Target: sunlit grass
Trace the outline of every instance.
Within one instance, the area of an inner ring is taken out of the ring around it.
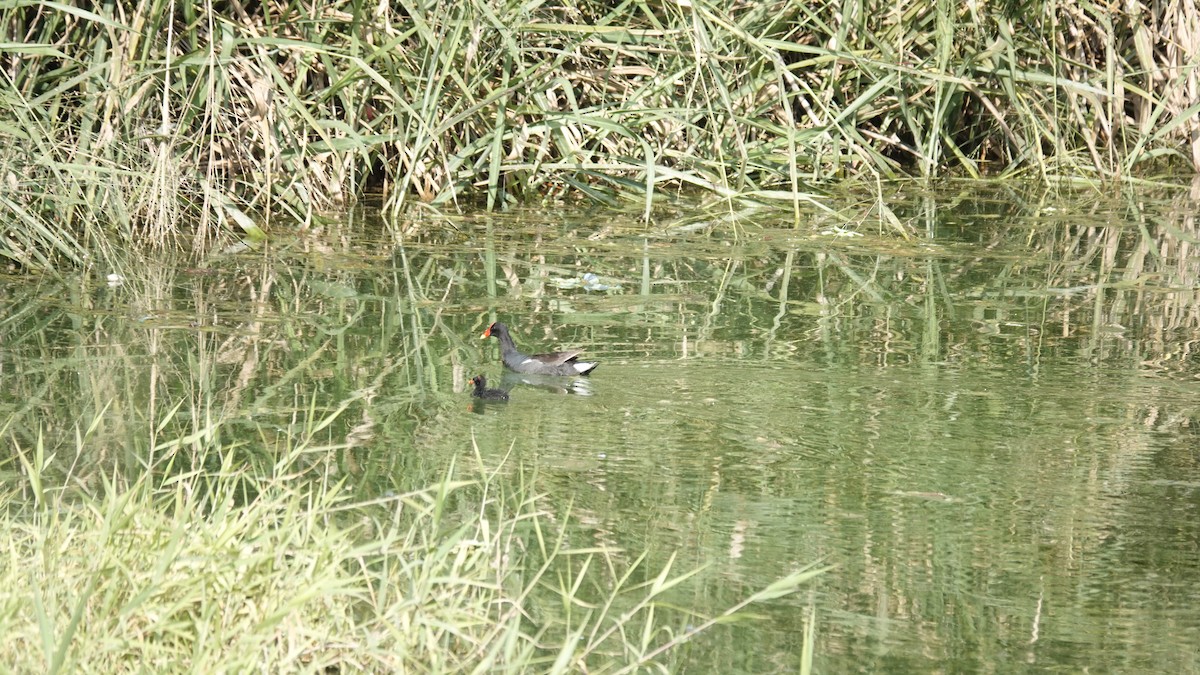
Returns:
[[[628,563],[613,550],[569,547],[561,519],[543,510],[542,500],[527,487],[508,491],[479,466],[474,480],[458,480],[454,471],[437,485],[404,494],[358,499],[321,455],[337,449],[297,447],[284,452],[267,475],[257,475],[240,461],[237,449],[212,446],[192,455],[198,439],[187,442],[160,444],[164,457],[139,475],[63,476],[40,444],[20,448],[5,469],[6,487],[0,498],[0,538],[5,563],[0,570],[0,659],[15,672],[182,672],[200,664],[230,672],[538,672],[630,672],[650,663],[670,664],[674,648],[739,615],[747,605],[788,595],[821,570],[809,566],[778,580],[717,617],[700,617],[665,602],[696,571],[647,570],[644,557]]]
[[[822,201],[819,186],[845,180],[871,184],[888,179],[993,176],[1103,181],[1199,167],[1197,73],[1185,60],[1197,50],[1188,2],[1145,7],[1113,17],[1106,6],[1023,4],[1017,29],[1011,3],[925,4],[776,2],[731,4],[705,2],[547,5],[539,2],[394,4],[268,2],[231,14],[213,3],[142,2],[89,9],[56,3],[0,9],[8,34],[0,83],[0,220],[15,226],[0,255],[25,267],[50,268],[58,258],[78,265],[91,246],[115,240],[167,245],[211,241],[222,229],[235,236],[277,221],[308,225],[368,194],[379,194],[394,215],[416,202],[442,209],[548,203],[578,197],[653,214],[656,204],[684,190],[707,195],[714,210],[736,200],[789,208],[798,222],[801,205]]]

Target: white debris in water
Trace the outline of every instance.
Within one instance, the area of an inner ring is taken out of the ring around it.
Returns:
[[[831,227],[819,232],[819,234],[826,236],[849,237],[863,237],[861,233],[838,227]]]

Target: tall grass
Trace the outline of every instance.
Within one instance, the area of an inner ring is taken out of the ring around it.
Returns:
[[[160,459],[133,477],[119,471],[84,476],[72,471],[56,482],[43,444],[18,448],[5,473],[17,477],[0,496],[0,540],[5,563],[0,573],[0,657],[13,672],[189,672],[196,669],[236,672],[630,672],[646,666],[670,667],[675,648],[740,615],[747,605],[787,596],[822,570],[800,568],[721,614],[705,619],[671,607],[671,591],[693,574],[666,568],[656,572],[603,548],[571,548],[561,522],[528,487],[509,493],[480,466],[473,481],[450,476],[424,490],[367,499],[355,498],[332,464],[319,458],[333,449],[301,446],[283,450],[271,472],[254,472],[241,465],[238,449],[190,438],[160,444]],[[811,659],[813,639],[809,635],[804,649]]]
[[[0,10],[6,33],[0,51],[0,170],[4,221],[18,224],[0,254],[25,266],[47,266],[56,255],[79,264],[89,243],[132,239],[160,243],[210,240],[225,228],[237,233],[274,222],[312,224],[322,214],[379,189],[393,213],[416,201],[444,208],[559,200],[573,194],[610,205],[635,204],[648,218],[656,199],[684,188],[722,200],[745,199],[799,206],[830,180],[969,175],[1103,180],[1200,165],[1199,14],[1192,3],[1069,5],[1057,3],[836,2],[548,4],[530,1],[448,3],[274,2],[245,4],[144,0],[129,5],[11,4]]]

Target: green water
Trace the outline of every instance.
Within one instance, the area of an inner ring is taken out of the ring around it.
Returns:
[[[648,549],[653,569],[675,555],[677,570],[706,566],[674,599],[682,605],[719,612],[788,572],[817,561],[837,566],[802,592],[759,608],[759,619],[719,629],[687,646],[687,672],[791,672],[798,668],[805,617],[816,615],[817,672],[1200,672],[1200,629],[1200,384],[1200,260],[1193,255],[1195,203],[1152,196],[1047,195],[972,188],[955,193],[897,194],[890,206],[913,231],[908,240],[869,220],[869,202],[846,198],[839,208],[867,219],[850,227],[816,211],[798,228],[771,210],[662,217],[652,226],[608,213],[561,210],[393,223],[364,214],[256,252],[221,253],[122,273],[124,282],[110,287],[101,268],[63,280],[17,276],[0,279],[3,396],[0,407],[8,438],[29,448],[41,434],[60,474],[85,485],[114,470],[136,473],[161,443],[212,423],[252,469],[270,470],[274,439],[303,436],[305,412],[344,409],[322,436],[334,465],[363,498],[432,483],[452,465],[484,465],[509,481],[529,481],[576,521],[573,543],[621,549],[625,561]],[[539,387],[503,379],[496,347],[479,335],[492,320],[506,321],[529,351],[581,346],[602,365],[586,382]],[[479,372],[511,389],[510,403],[479,405],[467,396],[468,379]],[[20,469],[8,456],[0,480],[18,486]],[[87,455],[75,457],[76,434],[86,435]]]

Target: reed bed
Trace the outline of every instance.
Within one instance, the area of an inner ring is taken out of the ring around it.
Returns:
[[[319,457],[329,449],[301,446],[283,454],[268,477],[239,468],[238,451],[190,439],[162,444],[163,460],[131,480],[120,474],[65,477],[41,445],[17,449],[19,480],[0,496],[0,538],[6,563],[0,574],[0,659],[14,672],[446,672],[618,672],[671,667],[676,648],[743,614],[746,606],[787,596],[823,570],[808,566],[780,579],[716,617],[698,617],[672,607],[671,591],[694,573],[644,569],[644,557],[630,563],[616,551],[568,546],[561,520],[544,510],[539,496],[521,487],[510,493],[480,470],[478,480],[447,479],[427,489],[357,500]],[[813,637],[806,636],[804,661],[811,660]]]
[[[213,241],[221,233],[257,235],[275,221],[308,224],[369,194],[379,194],[393,214],[416,202],[438,208],[472,208],[577,198],[641,209],[648,219],[657,200],[686,189],[722,200],[756,200],[798,209],[833,181],[953,176],[1104,180],[1200,169],[1199,12],[1192,3],[1127,3],[1119,7],[1047,3],[843,2],[724,3],[689,0],[662,3],[414,2],[238,3],[145,0],[93,8],[91,3],[15,3],[0,10],[6,34],[0,52],[1,214],[12,226],[0,254],[19,265],[44,267],[59,259],[82,264],[95,246],[133,240],[157,244]]]

